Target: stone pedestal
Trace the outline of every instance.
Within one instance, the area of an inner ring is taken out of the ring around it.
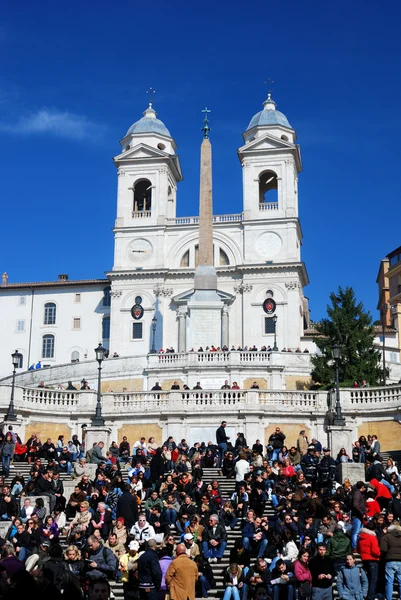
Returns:
[[[345,448],[349,456],[352,450],[353,437],[354,433],[353,427],[347,426],[348,425],[340,426],[331,425],[327,427],[328,433],[329,445],[331,452],[332,457],[336,458],[341,448]]]
[[[15,433],[23,440],[25,436],[24,435],[24,429],[23,420],[19,418],[16,420],[9,421],[5,419],[4,420],[0,422],[0,427],[4,435],[5,435],[8,431],[9,426],[12,426],[12,431]]]
[[[196,290],[194,294],[188,302],[188,307],[190,318],[190,323],[189,346],[196,350],[201,346],[205,351],[205,347],[213,345],[217,347],[221,346],[222,324],[222,313],[223,303],[215,290]]]
[[[88,450],[93,447],[94,442],[100,443],[99,442],[103,441],[105,445],[104,452],[108,450],[110,444],[110,440],[111,428],[106,426],[90,426],[86,428],[85,439],[85,444],[86,450]]]
[[[362,463],[341,463],[338,468],[339,483],[343,483],[345,479],[349,479],[353,485],[354,484],[359,481],[365,481],[365,465]]]

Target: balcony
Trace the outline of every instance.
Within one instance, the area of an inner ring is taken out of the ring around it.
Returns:
[[[150,210],[148,211],[132,211],[132,218],[142,219],[151,217],[151,212]]]
[[[278,203],[260,203],[259,206],[259,211],[278,210],[278,207],[279,209]]]

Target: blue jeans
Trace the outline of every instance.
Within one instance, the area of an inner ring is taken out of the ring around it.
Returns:
[[[278,460],[278,456],[281,450],[282,449],[273,449],[272,453],[271,462]]]
[[[208,542],[204,541],[202,544],[203,554],[205,558],[222,558],[226,547],[227,543],[226,541],[221,541],[219,545],[215,546],[209,546]]]
[[[261,540],[261,541],[256,543],[253,548],[250,538],[244,537],[243,539],[243,543],[244,547],[247,551],[251,551],[253,549],[257,549],[258,553],[257,558],[262,558],[263,556],[268,543],[266,539]]]
[[[9,476],[10,464],[11,460],[11,456],[9,455],[3,455],[2,458],[2,468],[4,476],[7,477]]]
[[[332,587],[326,588],[324,588],[312,587],[312,600],[332,600],[333,596]]]
[[[69,475],[71,474],[72,470],[72,463],[70,462],[65,463],[67,464],[60,464],[59,462],[59,469],[61,472],[65,472]]]
[[[169,508],[165,509],[165,514],[169,524],[172,525],[176,522],[177,518],[177,511],[174,509],[167,509]]]
[[[199,581],[201,588],[201,594],[203,598],[206,598],[208,596],[208,592],[210,588],[210,584],[207,578],[203,575],[199,575]]]
[[[233,600],[240,600],[240,595],[237,586],[227,586],[227,587],[224,593],[223,600],[230,600],[230,598],[233,598]]]
[[[393,600],[393,593],[394,583],[395,577],[397,577],[399,589],[401,589],[401,561],[388,561],[385,566],[385,596],[386,600]]]
[[[218,466],[221,467],[224,454],[227,450],[227,443],[219,443],[218,445],[219,453],[219,457]]]
[[[12,496],[16,496],[20,495],[23,489],[23,487],[20,483],[16,483],[12,488],[11,493]]]
[[[357,546],[358,537],[360,529],[362,528],[362,523],[360,519],[356,517],[352,517],[352,532],[351,537],[352,549],[355,550]]]
[[[368,593],[365,600],[375,600],[376,590],[379,572],[379,561],[369,560],[371,561],[363,561],[363,567],[366,573],[368,580],[369,584]]]
[[[29,553],[30,554],[28,549],[24,547],[20,547],[20,550],[18,554],[18,559],[22,561],[24,561],[29,557]]]

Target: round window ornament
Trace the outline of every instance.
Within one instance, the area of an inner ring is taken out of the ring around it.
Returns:
[[[263,309],[265,313],[270,315],[275,313],[276,309],[276,302],[271,298],[267,298],[263,303]]]
[[[134,320],[139,320],[143,317],[144,311],[143,307],[139,304],[134,304],[132,308],[131,309],[131,315]]]

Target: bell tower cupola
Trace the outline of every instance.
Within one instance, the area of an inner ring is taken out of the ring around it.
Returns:
[[[127,132],[121,141],[122,152],[113,159],[118,171],[118,192],[116,228],[151,226],[165,224],[167,219],[176,217],[176,207],[177,183],[183,179],[178,155],[176,154],[177,146],[166,125],[158,118],[151,101],[142,117],[130,126]]]
[[[263,109],[253,116],[243,135],[244,145],[237,151],[243,170],[243,206],[245,219],[254,220],[273,218],[298,217],[298,174],[302,169],[300,150],[296,142],[296,133],[290,124],[285,114],[277,110],[276,104],[269,93],[263,104]]]

